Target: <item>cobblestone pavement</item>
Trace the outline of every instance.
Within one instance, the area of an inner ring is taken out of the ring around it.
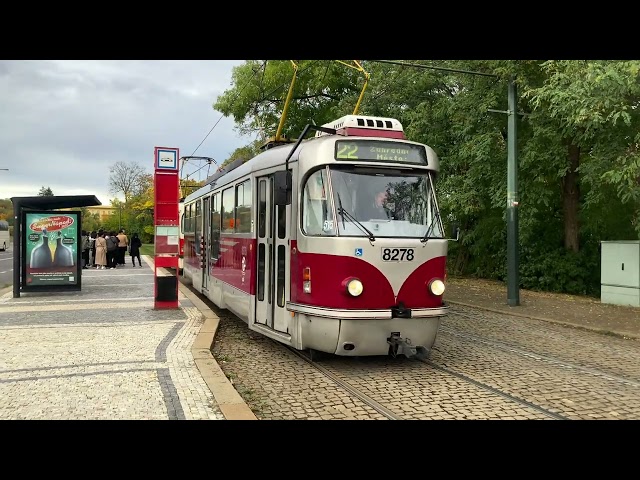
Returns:
[[[504,282],[483,279],[449,277],[444,300],[452,304],[469,306],[499,313],[505,313],[515,317],[538,319],[625,338],[640,340],[640,307],[616,305],[601,302],[599,298],[518,289],[520,305],[512,307],[508,305],[507,286]]]
[[[83,270],[81,292],[45,293],[21,293],[21,298],[13,298],[12,291],[4,294],[0,301],[0,419],[225,419],[213,394],[203,379],[192,354],[192,346],[204,322],[203,314],[181,293],[179,297],[180,309],[154,310],[153,289],[153,273],[149,268],[135,269],[128,265],[114,270]]]
[[[179,310],[153,310],[153,272],[128,266],[114,270],[84,270],[82,292],[46,293],[24,293],[16,300],[9,291],[0,298],[0,419],[369,419],[387,419],[384,409],[406,419],[640,419],[640,343],[629,338],[638,338],[634,310],[596,304],[593,300],[522,292],[522,309],[504,306],[504,289],[487,283],[459,283],[449,293],[453,311],[444,320],[429,364],[385,357],[346,358],[336,357],[320,362],[334,380],[274,342],[249,330],[243,322],[180,285]],[[335,382],[335,378],[366,394],[362,398]]]
[[[450,314],[443,321],[430,361],[426,363],[388,357],[326,357],[317,362],[323,369],[401,418],[412,419],[640,419],[640,342],[536,319],[526,319],[504,313],[453,304]],[[249,330],[246,324],[228,312],[213,308],[220,317],[220,326],[213,348],[214,357],[259,419],[385,419],[384,415],[281,345]]]

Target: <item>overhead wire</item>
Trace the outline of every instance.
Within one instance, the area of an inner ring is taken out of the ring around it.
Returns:
[[[231,102],[231,107],[235,103],[242,93],[246,88],[252,81],[259,71],[265,71],[267,61],[265,60],[261,68],[255,70],[253,75],[244,85],[238,92],[234,99]],[[190,156],[194,156],[195,154],[222,119],[224,117],[224,113],[218,119],[200,143],[195,149]],[[207,162],[199,168],[186,176],[185,179],[189,179],[189,177],[201,170],[206,165],[210,166],[211,162]],[[183,170],[185,162],[184,160],[181,168],[180,177],[182,177]]]
[[[231,107],[236,102],[242,93],[248,86],[258,73],[262,70],[261,85],[263,85],[268,60],[264,60],[262,64],[261,68],[255,70],[253,75],[243,86],[231,102]],[[191,155],[192,157],[196,153],[225,115],[223,113],[199,144],[194,150]],[[262,96],[260,101],[264,101],[271,95],[277,92],[287,86],[290,82],[285,82]],[[325,60],[314,60],[298,71],[299,75],[303,73],[319,62]],[[186,175],[185,179],[188,179],[201,170],[206,166],[210,166],[210,162],[207,162],[196,170]],[[182,163],[180,176],[182,177],[184,166],[184,160]],[[262,86],[260,90],[262,91]]]
[[[268,93],[263,96],[261,100],[265,100],[271,95],[275,93],[279,90],[284,88],[285,87],[289,86],[290,82],[284,82],[284,83],[278,86],[274,89]],[[314,60],[307,65],[303,68],[299,69],[297,73],[300,75],[317,63],[322,60]]]
[[[259,72],[262,70],[261,87],[260,89],[262,90],[262,88],[266,67],[268,61],[266,59],[263,63],[261,68],[254,71],[254,74],[238,93],[232,101],[231,104],[235,103],[241,94],[251,82],[257,74]],[[269,96],[288,85],[288,82],[285,82],[274,89],[262,97],[261,101],[266,99]],[[321,60],[314,60],[307,65],[298,72],[300,74],[307,70],[320,61]],[[194,151],[191,156],[196,152],[222,118],[222,116],[216,123],[198,146]],[[191,176],[199,171],[208,164],[205,164],[200,167],[186,176],[186,180]]]

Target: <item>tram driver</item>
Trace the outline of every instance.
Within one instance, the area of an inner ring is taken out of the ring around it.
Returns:
[[[374,192],[363,195],[363,198],[358,199],[358,218],[362,220],[369,220],[373,219],[382,220],[386,220],[393,219],[393,215],[388,202],[389,193],[386,188],[377,188],[372,191]]]

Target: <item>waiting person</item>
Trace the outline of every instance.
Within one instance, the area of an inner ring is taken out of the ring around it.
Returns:
[[[118,241],[118,249],[117,264],[124,266],[125,264],[125,257],[128,245],[128,239],[125,233],[124,229],[121,229],[117,235]]]
[[[141,262],[140,250],[142,243],[137,233],[134,233],[131,240],[130,247],[130,255],[132,259],[133,266],[135,267],[135,260],[137,257],[139,266],[142,267]]]
[[[119,240],[115,234],[112,230],[108,235],[105,235],[106,244],[107,248],[107,268],[111,269],[115,269],[117,265],[117,261],[118,247]]]
[[[90,244],[89,237],[89,233],[83,229],[81,232],[81,247],[82,251],[81,255],[82,261],[82,268],[85,269],[89,268]]]
[[[96,266],[95,259],[96,248],[95,241],[97,237],[97,233],[95,230],[90,233],[89,239],[90,243],[90,254],[89,265],[90,267],[94,267]]]
[[[96,264],[96,269],[105,269],[107,264],[107,248],[106,244],[105,235],[103,231],[95,240],[96,250],[95,260]]]

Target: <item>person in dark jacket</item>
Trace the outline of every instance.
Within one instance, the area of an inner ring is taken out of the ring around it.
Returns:
[[[82,261],[82,269],[88,269],[89,267],[90,247],[89,232],[82,230],[81,233],[81,241],[82,255],[81,253]]]
[[[385,206],[388,196],[387,192],[385,190],[377,191],[373,196],[364,200],[359,204],[357,209],[358,219],[366,221],[372,219],[384,220],[392,218],[391,217],[390,213]]]
[[[137,233],[134,233],[131,239],[130,244],[130,255],[132,259],[133,266],[135,267],[135,260],[137,257],[139,266],[142,267],[141,262],[140,250],[142,243]]]
[[[107,247],[107,269],[115,269],[117,266],[117,261],[118,245],[119,241],[116,236],[114,231],[109,231],[105,236]]]
[[[95,256],[96,258],[96,246],[95,241],[98,236],[98,232],[96,231],[92,231],[89,238],[90,242],[90,259],[89,266],[92,267],[96,267]]]

